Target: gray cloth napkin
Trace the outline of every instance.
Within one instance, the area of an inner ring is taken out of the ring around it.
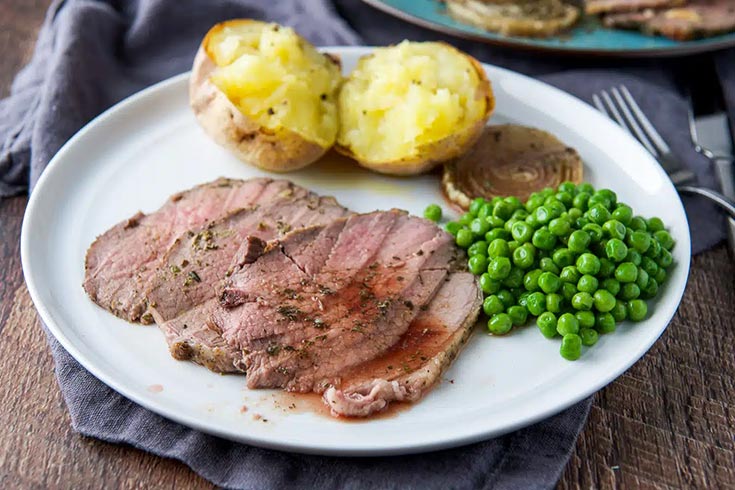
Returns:
[[[249,17],[271,20],[292,26],[317,45],[384,44],[404,39],[436,39],[440,36],[395,20],[355,0],[318,0],[267,2],[255,0],[232,0],[213,2],[161,0],[155,2],[71,0],[53,3],[43,26],[32,62],[15,79],[10,97],[0,102],[0,197],[15,194],[33,186],[51,157],[71,135],[104,109],[144,87],[188,69],[201,38],[210,26],[229,17]],[[545,421],[494,440],[430,454],[385,458],[341,458],[297,455],[236,444],[186,428],[146,410],[117,394],[88,373],[49,335],[60,387],[70,411],[74,428],[85,435],[127,444],[161,455],[178,459],[212,482],[225,487],[249,489],[302,488],[550,488],[556,483],[587,415],[591,400],[586,400]],[[704,161],[687,144],[685,107],[664,67],[639,64],[626,67],[627,75],[620,75],[622,67],[522,55],[449,39],[484,61],[530,73],[588,100],[591,91],[617,83],[626,83],[675,148],[706,183],[712,183]],[[708,248],[723,237],[711,209],[699,202],[686,202],[693,233],[695,252]],[[562,65],[579,69],[560,71]]]

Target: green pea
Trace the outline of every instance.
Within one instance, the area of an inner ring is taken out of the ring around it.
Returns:
[[[457,232],[456,239],[456,243],[459,247],[467,249],[472,243],[473,241],[473,234],[469,229],[463,228]]]
[[[591,310],[593,306],[594,302],[593,298],[589,293],[585,292],[578,292],[572,297],[571,304],[574,309],[579,310]]]
[[[599,242],[603,237],[603,231],[600,225],[593,223],[589,223],[584,225],[582,229],[589,234],[592,243]]]
[[[551,233],[556,236],[560,237],[567,236],[571,231],[571,225],[570,220],[564,217],[560,217],[554,219],[549,222],[548,228]]]
[[[552,293],[546,295],[546,308],[547,312],[560,313],[563,301],[563,297],[560,294]]]
[[[505,221],[497,217],[493,216],[489,216],[484,219],[488,222],[487,223],[491,226],[491,229],[499,228],[503,228]]]
[[[605,252],[607,257],[611,260],[616,262],[620,262],[626,258],[628,252],[628,248],[622,240],[617,238],[613,238],[608,240],[605,247]]]
[[[616,300],[615,306],[613,308],[609,313],[611,314],[615,322],[620,322],[624,321],[627,317],[627,303],[621,300]]]
[[[515,241],[516,240],[512,240],[507,242],[509,250],[512,257],[512,253],[520,246],[519,242]]]
[[[529,271],[524,275],[523,283],[526,290],[531,292],[538,291],[540,288],[538,284],[538,280],[543,271],[536,269],[533,270]]]
[[[543,293],[537,292],[532,292],[527,298],[526,302],[526,306],[529,312],[530,313],[535,316],[538,316],[545,311],[546,303],[545,297]]]
[[[460,229],[462,228],[462,226],[459,222],[449,221],[445,226],[445,230],[449,233],[455,237]]]
[[[590,198],[588,202],[588,208],[591,209],[596,206],[600,206],[609,211],[612,208],[612,204],[609,199],[595,192]]]
[[[647,313],[647,305],[644,300],[637,299],[629,301],[627,309],[628,317],[631,321],[642,321],[646,317]]]
[[[575,257],[574,253],[567,248],[562,247],[555,250],[552,255],[552,259],[555,264],[559,267],[563,268],[572,265],[575,261]]]
[[[594,292],[593,298],[595,307],[598,311],[603,313],[611,311],[614,307],[616,303],[616,297],[608,291],[604,289],[601,289]]]
[[[549,210],[546,206],[543,205],[538,207],[533,211],[532,215],[535,219],[540,225],[544,225],[548,223],[552,218],[551,214]]]
[[[509,308],[515,304],[515,296],[509,290],[505,289],[501,289],[498,293],[495,293],[502,302],[505,308]]]
[[[527,307],[527,298],[531,293],[527,291],[524,291],[518,296],[517,301],[518,305],[525,307]]]
[[[542,257],[539,262],[539,267],[542,271],[547,272],[551,272],[557,275],[560,273],[560,269],[554,262],[552,258],[548,257]]]
[[[644,299],[649,299],[653,298],[657,295],[658,291],[658,283],[655,278],[649,276],[649,280],[645,288],[641,288],[641,297]]]
[[[470,223],[469,228],[475,236],[484,236],[490,229],[490,225],[486,222],[488,221],[477,218]]]
[[[614,276],[614,272],[616,268],[616,266],[612,261],[608,259],[603,257],[604,258],[600,258],[600,269],[598,273],[598,277],[603,278],[601,279],[608,278]]]
[[[508,314],[504,313],[499,313],[492,316],[488,321],[487,325],[488,331],[494,335],[503,335],[507,333],[511,330],[513,324],[511,318]]]
[[[597,290],[599,284],[597,278],[589,274],[585,274],[578,280],[577,287],[578,291],[587,293],[592,294]]]
[[[590,253],[583,253],[577,258],[576,265],[578,271],[582,274],[596,275],[599,271],[600,267],[600,260],[594,255]]]
[[[516,221],[511,229],[511,234],[514,240],[518,241],[520,243],[524,243],[530,241],[533,235],[534,230],[529,224],[524,221]]]
[[[513,304],[520,304],[518,301],[519,299],[522,295],[528,293],[521,287],[512,287],[511,286],[510,291],[515,299]],[[513,274],[512,272],[511,275]]]
[[[493,216],[506,220],[510,218],[512,214],[515,209],[512,205],[505,201],[499,201],[495,206],[493,210]]]
[[[563,336],[570,333],[578,334],[580,326],[578,319],[574,315],[570,313],[564,313],[558,318],[557,323],[557,332]]]
[[[486,271],[485,273],[481,274],[479,279],[480,287],[485,295],[493,294],[499,291],[501,287],[501,283],[498,281],[492,279]]]
[[[528,316],[528,312],[526,308],[522,306],[516,305],[508,308],[507,313],[511,319],[514,326],[520,326],[525,324]]]
[[[520,288],[523,284],[524,272],[521,268],[513,267],[510,272],[508,276],[502,281],[502,284],[508,287],[513,288]]]
[[[533,245],[540,249],[545,250],[552,250],[557,240],[556,236],[551,233],[546,227],[542,227],[537,230],[533,233],[532,241]]]
[[[560,273],[560,278],[562,282],[566,282],[570,283],[577,284],[577,283],[581,277],[581,275],[575,266],[570,265],[564,267]]]
[[[592,346],[596,344],[598,340],[599,336],[598,332],[591,328],[584,328],[580,330],[579,336],[581,337],[582,344],[586,346]]]
[[[507,241],[503,239],[494,239],[488,246],[487,242],[480,241],[475,244],[485,244],[485,250],[489,258],[502,257],[510,257],[511,255],[510,249]]]
[[[564,282],[561,289],[563,298],[568,302],[571,302],[572,299],[577,293],[576,285],[568,282]]]
[[[529,269],[533,264],[535,260],[535,255],[536,251],[534,247],[529,243],[525,243],[517,248],[512,255],[513,263],[518,267],[522,269]]]
[[[663,221],[657,217],[649,218],[647,222],[648,230],[655,235],[656,232],[664,230],[665,228]]]
[[[486,256],[488,252],[488,245],[486,241],[482,240],[475,242],[468,248],[467,252],[469,256],[480,255]]]
[[[596,316],[595,329],[601,334],[605,334],[614,332],[616,328],[616,322],[614,318],[611,313],[601,313]]]
[[[603,280],[602,287],[612,295],[616,297],[619,292],[621,287],[619,282],[613,278],[608,278]]]
[[[635,282],[637,278],[638,270],[637,266],[632,262],[623,262],[616,268],[615,273],[615,279],[622,283],[631,283]]]
[[[596,204],[590,207],[586,214],[590,221],[598,225],[602,225],[611,218],[611,214],[605,206],[601,204]]]
[[[603,198],[611,203],[611,206],[615,204],[617,201],[617,194],[613,191],[610,189],[604,188],[597,191],[596,195],[602,198]]]
[[[605,222],[602,226],[603,234],[608,238],[613,238],[621,240],[625,238],[626,234],[626,229],[625,225],[621,222],[615,219],[612,219]]]
[[[656,259],[664,249],[657,240],[653,239],[655,240],[651,240],[650,246],[647,252],[646,251],[646,256],[647,256],[652,259]]]
[[[646,231],[647,229],[647,225],[645,219],[639,216],[636,216],[632,218],[628,227],[634,230],[635,231]]]
[[[658,270],[659,266],[654,260],[646,256],[641,258],[641,262],[640,267],[647,272],[649,276],[655,276]]]
[[[637,284],[633,283],[627,283],[622,285],[621,290],[619,294],[619,297],[624,300],[629,301],[638,298],[640,295],[640,289]]]
[[[486,203],[485,199],[481,198],[475,198],[475,199],[471,201],[469,208],[469,214],[476,216],[478,213],[481,207],[486,204]]]
[[[545,198],[542,196],[535,193],[530,196],[526,203],[525,207],[528,212],[531,213],[536,209],[541,206],[542,206]]]
[[[499,297],[495,295],[491,295],[486,297],[483,303],[483,310],[486,315],[490,317],[505,310],[505,306]]]
[[[619,204],[612,213],[612,218],[628,226],[631,221],[633,215],[631,207],[625,204]]]
[[[508,196],[503,199],[503,203],[504,202],[510,206],[514,211],[522,208],[523,204],[519,198],[515,196]]]
[[[519,221],[521,221],[525,219],[529,214],[525,209],[521,208],[522,209],[516,209],[513,213],[511,217],[511,219],[515,219]]]
[[[587,232],[580,230],[576,230],[570,234],[567,245],[568,249],[576,253],[580,253],[584,252],[587,248],[591,240],[589,235]]]
[[[641,262],[642,258],[642,255],[636,250],[632,248],[628,248],[628,253],[625,260],[626,262],[630,262],[637,266],[639,266]]]
[[[550,220],[560,217],[562,213],[566,212],[566,208],[564,204],[556,199],[552,195],[545,200],[544,205],[549,211]]]
[[[512,236],[511,229],[512,231],[512,227],[515,223],[520,221],[520,220],[510,217],[505,223],[503,227],[507,232],[511,233],[511,237]]]
[[[636,285],[640,288],[641,292],[647,285],[649,280],[649,276],[647,272],[639,266],[638,271],[638,276],[636,280]]]
[[[559,190],[561,191],[556,193],[555,198],[560,202],[568,209],[573,206],[574,195],[571,193]]]
[[[673,257],[671,253],[665,249],[661,249],[661,253],[657,259],[657,262],[660,267],[665,269],[671,266],[673,262]]]
[[[577,185],[570,181],[565,181],[561,183],[560,183],[557,189],[560,192],[564,192],[568,193],[572,195],[576,195],[577,191]]]
[[[475,217],[470,214],[471,213],[466,213],[460,217],[458,221],[461,225],[466,226],[468,226]]]
[[[439,205],[435,204],[430,204],[425,208],[424,213],[424,217],[432,221],[437,222],[441,220],[442,216],[442,209]]]
[[[511,264],[510,260],[506,257],[495,257],[490,260],[487,266],[487,271],[491,278],[497,280],[502,280],[506,278],[509,274],[511,269]]]
[[[634,231],[630,236],[627,241],[628,246],[632,247],[640,253],[645,253],[650,246],[651,242],[651,236],[645,231]]]
[[[595,321],[595,314],[590,311],[578,311],[574,314],[578,321],[581,329],[594,327]]]
[[[581,183],[576,186],[577,192],[585,192],[591,195],[595,192],[595,190],[593,186],[589,183],[585,182]]]
[[[560,355],[565,359],[571,361],[578,360],[581,356],[581,351],[582,341],[579,335],[572,333],[563,336],[560,348]]]
[[[537,325],[543,336],[549,339],[554,338],[557,334],[557,319],[555,314],[551,312],[547,311],[539,315],[536,321]]]
[[[654,278],[657,282],[659,286],[665,282],[667,277],[667,274],[665,269],[661,267],[660,267],[656,274]]]
[[[552,272],[543,272],[539,277],[538,282],[539,286],[543,292],[547,293],[555,293],[561,286],[561,281],[557,275]]]
[[[480,275],[485,272],[488,268],[488,259],[483,255],[479,255],[470,256],[468,263],[468,267],[471,272],[476,275]]]
[[[653,235],[655,239],[664,249],[669,250],[673,248],[675,242],[671,235],[667,231],[663,229],[656,230]]]
[[[573,204],[572,202],[573,207],[581,210],[582,211],[586,211],[588,208],[588,202],[590,198],[590,194],[585,192],[581,192],[573,198]]]
[[[487,221],[488,217],[491,217],[494,207],[491,203],[487,203],[480,207],[480,208],[477,214],[477,218],[482,219]]]
[[[591,221],[584,216],[580,216],[575,222],[576,227],[581,230],[584,226],[590,223],[590,222]]]
[[[511,240],[511,234],[502,228],[494,228],[490,230],[485,234],[485,240],[489,243],[498,238],[506,240],[506,241]]]

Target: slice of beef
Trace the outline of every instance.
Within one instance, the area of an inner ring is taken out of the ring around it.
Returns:
[[[249,208],[238,210],[217,221],[212,222],[201,228],[187,231],[178,238],[161,259],[157,269],[150,279],[145,289],[150,311],[156,323],[161,324],[214,297],[234,260],[241,266],[257,258],[263,251],[252,248],[268,240],[280,237],[293,229],[329,223],[350,213],[347,209],[339,205],[333,197],[321,197],[300,187],[294,186],[288,198],[281,198]]]
[[[338,416],[365,417],[383,409],[392,401],[415,402],[434,386],[455,357],[470,334],[479,314],[482,298],[482,293],[474,276],[466,271],[451,274],[428,306],[412,323],[397,343],[381,356],[352,368],[341,375],[340,386],[331,386],[323,394],[324,401],[331,409],[332,414]]]
[[[658,10],[648,9],[638,12],[611,14],[603,17],[603,24],[607,27],[614,28],[639,29],[649,34],[662,35],[681,41],[710,36],[728,32],[735,31],[735,4],[730,0],[691,0],[684,7]]]
[[[688,0],[587,0],[585,4],[585,12],[590,15],[617,12],[634,12],[651,8],[662,8],[680,6],[685,4]]]
[[[139,213],[115,226],[98,237],[90,247],[86,254],[84,288],[92,300],[121,318],[131,321],[152,322],[152,315],[144,315],[147,306],[144,295],[145,286],[155,271],[160,258],[184,231],[201,227],[236,210],[279,199],[287,199],[296,191],[296,186],[287,181],[261,178],[248,180],[221,179],[175,194],[157,211],[148,215]]]
[[[412,321],[431,300],[447,279],[458,253],[450,236],[431,222],[395,210],[387,212],[377,212],[336,220],[329,225],[297,231],[268,246],[264,254],[251,264],[233,273],[221,297],[223,308],[215,310],[209,321],[230,345],[242,351],[250,388],[281,388],[299,392],[322,392],[330,386],[339,386],[342,374],[349,369],[383,355],[404,335]]]

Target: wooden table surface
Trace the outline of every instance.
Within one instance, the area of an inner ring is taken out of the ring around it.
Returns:
[[[641,361],[595,396],[591,413],[560,481],[559,488],[735,488],[735,268],[723,245],[693,258],[690,280],[680,308],[664,335]],[[100,442],[74,433],[54,376],[53,363],[42,330],[23,281],[19,255],[19,233],[27,196],[0,200],[0,268],[4,276],[0,282],[0,401],[0,488],[209,488],[213,487],[182,464],[128,447]],[[0,10],[0,98],[8,95],[13,75],[28,61],[49,0],[2,0]]]

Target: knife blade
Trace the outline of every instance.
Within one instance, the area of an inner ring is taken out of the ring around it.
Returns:
[[[689,93],[691,106],[690,129],[693,141],[697,150],[712,161],[719,186],[723,194],[731,199],[735,197],[735,180],[732,133],[722,90],[717,72],[712,60],[708,59],[694,71],[697,75],[690,87]],[[727,228],[730,249],[735,259],[735,220],[728,219]]]

